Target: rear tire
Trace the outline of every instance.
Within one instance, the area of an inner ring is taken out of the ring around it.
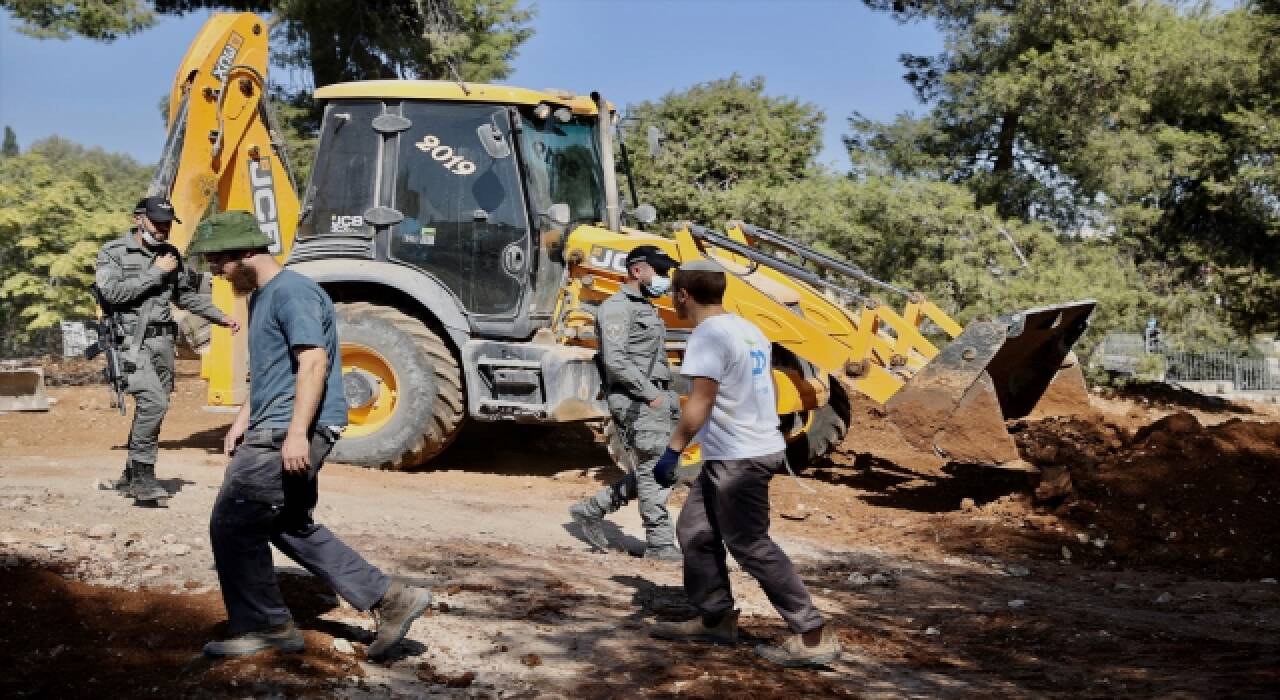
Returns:
[[[339,341],[344,347],[357,349],[363,356],[377,358],[390,374],[394,391],[385,391],[381,400],[393,402],[388,415],[369,425],[357,426],[335,445],[332,456],[335,461],[396,470],[422,465],[443,451],[457,436],[466,416],[459,363],[441,337],[420,320],[391,307],[358,302],[337,304]]]
[[[787,444],[786,453],[788,462],[792,469],[800,471],[838,447],[843,440],[848,430],[851,417],[851,404],[837,380],[831,379],[831,399],[826,405],[814,410],[811,425],[807,431]]]

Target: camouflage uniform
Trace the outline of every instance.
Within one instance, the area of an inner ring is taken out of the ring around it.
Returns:
[[[679,417],[679,397],[670,387],[672,375],[665,353],[665,326],[654,307],[643,294],[625,287],[601,304],[597,316],[597,328],[604,374],[605,397],[611,414],[635,465],[634,470],[621,480],[601,490],[582,503],[590,517],[598,518],[619,509],[633,498],[638,498],[641,518],[646,528],[648,550],[662,550],[674,547],[674,529],[666,504],[671,489],[658,486],[653,474],[653,466],[666,448]],[[655,409],[648,404],[660,394],[666,397]]]
[[[139,481],[154,489],[154,469],[158,448],[158,437],[174,385],[175,343],[177,332],[170,305],[175,304],[214,323],[225,324],[226,317],[209,298],[198,293],[199,276],[188,269],[175,246],[165,243],[151,249],[139,241],[134,229],[104,245],[97,258],[95,280],[103,298],[120,317],[124,335],[119,341],[121,348],[127,351],[133,346],[139,317],[145,310],[148,314],[147,326],[135,360],[125,366],[126,391],[135,398],[135,411],[128,444],[128,456],[122,480],[137,488]],[[179,259],[178,268],[168,274],[154,265],[155,258],[168,252]]]

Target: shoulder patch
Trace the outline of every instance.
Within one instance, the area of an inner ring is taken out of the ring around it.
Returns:
[[[616,343],[622,343],[626,341],[626,326],[622,323],[607,323],[603,329],[605,338]]]

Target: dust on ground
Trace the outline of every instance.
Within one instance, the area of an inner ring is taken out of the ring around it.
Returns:
[[[1142,393],[1092,397],[1092,412],[1068,419],[1037,417],[1011,426],[1023,456],[1045,475],[943,466],[903,447],[870,406],[855,402],[857,428],[838,452],[795,479],[780,476],[773,485],[774,531],[848,649],[842,661],[820,671],[766,668],[751,647],[785,633],[782,623],[748,577],[732,572],[747,639],[732,648],[661,642],[646,636],[651,621],[689,617],[678,566],[635,558],[642,532],[634,507],[613,517],[608,532],[618,551],[591,554],[564,508],[619,475],[586,427],[473,426],[429,471],[399,473],[326,465],[318,519],[399,579],[433,588],[437,603],[387,663],[364,659],[373,624],[287,560],[278,558],[283,590],[308,639],[306,653],[267,654],[215,664],[200,657],[200,646],[221,633],[223,613],[207,539],[207,516],[222,475],[221,436],[231,416],[204,412],[204,387],[185,363],[163,435],[159,476],[175,494],[168,509],[142,509],[91,484],[120,470],[128,420],[113,413],[102,386],[55,387],[53,412],[0,415],[0,664],[7,668],[0,689],[7,696],[174,696],[717,697],[1034,695],[1039,696],[1275,695],[1280,688],[1280,639],[1273,490],[1280,463],[1280,424],[1271,412],[1237,404],[1200,405],[1183,397]]]

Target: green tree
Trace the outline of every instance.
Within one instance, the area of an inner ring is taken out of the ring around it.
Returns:
[[[762,77],[745,80],[736,76],[696,85],[682,91],[669,93],[659,100],[629,107],[621,135],[629,147],[640,198],[654,204],[664,220],[692,219],[715,223],[733,215],[725,205],[733,200],[728,193],[747,185],[771,187],[810,176],[821,145],[822,112],[812,105],[789,98],[766,96]],[[662,146],[655,158],[645,145],[650,126],[662,132]]]
[[[1276,30],[1275,3],[1258,3],[1226,13],[1214,12],[1206,2],[1183,9],[1170,3],[1111,0],[1000,2],[996,0],[865,0],[905,21],[924,19],[937,22],[947,36],[947,51],[936,57],[904,56],[907,78],[929,110],[923,117],[904,116],[889,124],[876,124],[855,115],[847,144],[861,171],[921,176],[966,184],[982,205],[993,204],[1002,216],[1050,220],[1071,229],[1092,228],[1112,232],[1140,264],[1152,263],[1177,272],[1183,285],[1211,288],[1241,330],[1275,328],[1280,316],[1280,258],[1272,253],[1280,230],[1280,192],[1276,178]]]
[[[125,156],[86,148],[57,137],[34,143],[21,155],[0,159],[0,331],[11,337],[21,337],[31,330],[50,327],[67,318],[82,318],[93,314],[94,304],[87,291],[94,278],[94,261],[101,244],[127,229],[133,204],[148,182],[150,170]]]
[[[452,78],[451,62],[465,80],[488,81],[506,76],[518,46],[533,34],[527,25],[534,13],[520,8],[516,0],[370,0],[354,3],[343,0],[168,0],[105,2],[101,0],[0,0],[0,4],[20,20],[19,30],[32,36],[64,38],[75,35],[107,41],[154,26],[156,15],[178,15],[202,9],[270,13],[276,64],[311,73],[313,87],[344,81],[386,78]]]
[[[3,143],[0,147],[0,156],[7,157],[20,155],[21,150],[16,135],[12,128],[6,125],[4,131]]]
[[[154,25],[156,16],[149,3],[139,0],[0,0],[0,5],[22,22],[18,27],[19,31],[32,37],[65,39],[75,36],[108,41],[144,30]]]

